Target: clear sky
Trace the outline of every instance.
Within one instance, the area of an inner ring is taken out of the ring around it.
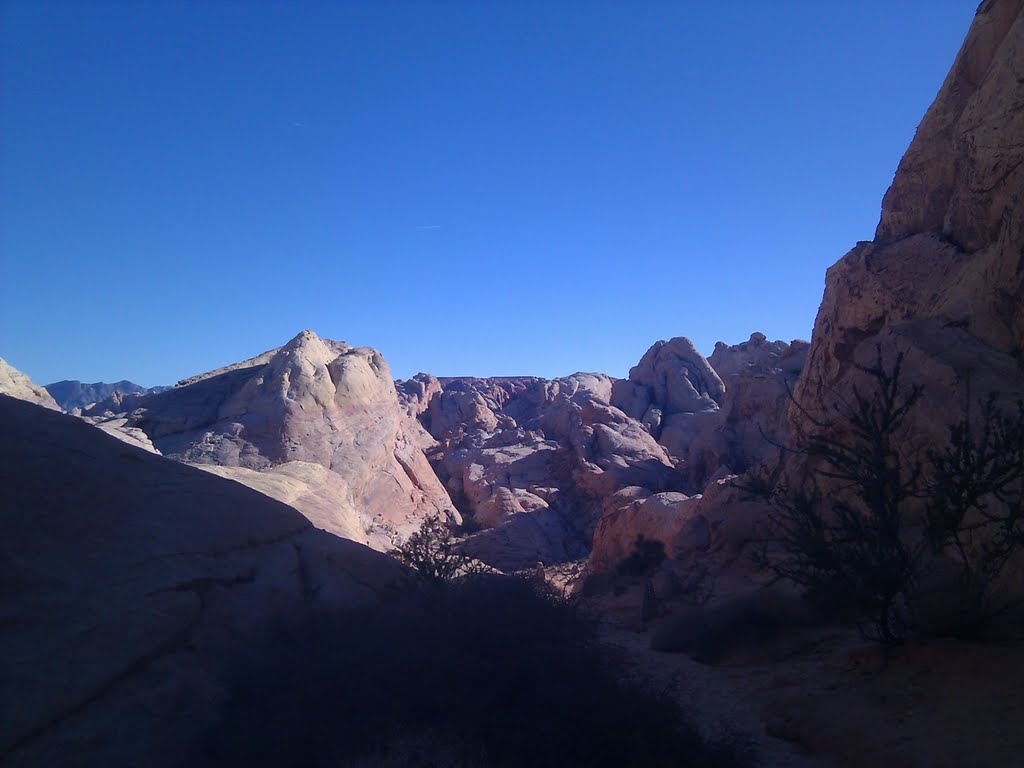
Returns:
[[[423,370],[440,375],[565,374],[584,369],[623,376],[655,340],[685,334],[707,355],[718,340],[737,344],[757,329],[773,339],[809,338],[828,266],[875,230],[882,194],[965,36],[978,0],[747,0],[656,2],[223,2],[60,3],[4,1],[0,15],[0,355],[42,384],[65,378],[162,384],[279,346],[303,329],[381,350],[399,379]]]

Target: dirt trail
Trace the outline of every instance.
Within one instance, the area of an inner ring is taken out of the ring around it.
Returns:
[[[606,595],[587,602],[602,618],[602,640],[621,654],[621,663],[633,678],[658,690],[667,690],[706,737],[717,739],[736,739],[750,745],[762,765],[783,768],[820,768],[831,764],[803,753],[797,745],[768,735],[757,702],[744,692],[726,672],[718,668],[702,664],[681,653],[661,653],[650,649],[650,632],[640,631],[639,609],[643,589],[636,586],[617,596]]]
[[[709,737],[738,734],[753,746],[763,766],[849,768],[1004,768],[1024,765],[1024,642],[975,644],[952,640],[917,641],[890,652],[861,640],[853,630],[830,628],[804,631],[774,645],[741,649],[715,666],[702,664],[681,653],[663,653],[649,649],[650,631],[640,631],[641,587],[632,587],[618,595],[602,595],[587,601],[603,620],[603,640],[620,653],[628,673],[654,687],[669,690]]]

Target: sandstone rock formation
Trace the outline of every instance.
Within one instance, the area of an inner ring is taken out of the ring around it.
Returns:
[[[465,544],[473,554],[496,567],[517,568],[532,566],[536,561],[557,562],[584,554],[588,550],[603,498],[621,488],[637,484],[658,492],[678,482],[670,458],[641,424],[610,404],[613,381],[606,375],[579,373],[551,381],[535,378],[439,379],[423,374],[399,385],[407,413],[418,418],[437,444],[428,452],[439,475],[460,507],[471,515],[472,526],[484,529]]]
[[[661,540],[670,548],[676,508],[665,501],[665,492],[676,502],[700,491],[710,479],[756,464],[785,439],[789,390],[802,365],[807,343],[768,342],[762,334],[753,334],[748,342],[730,347],[720,343],[711,362],[703,357],[685,337],[654,343],[625,381],[583,372],[552,381],[536,378],[440,379],[424,374],[397,385],[406,413],[428,432],[419,442],[455,501],[480,531],[466,543],[477,555],[494,566],[519,568],[581,556],[592,544],[591,568],[605,569],[629,554],[638,535]],[[643,494],[618,505],[623,493]],[[638,499],[658,496],[644,507]]]
[[[195,736],[214,718],[223,694],[223,672],[212,659],[241,650],[250,632],[264,632],[275,620],[300,616],[318,607],[340,608],[375,601],[398,590],[406,576],[394,560],[316,529],[296,510],[240,485],[133,448],[72,417],[0,395],[0,577],[4,630],[0,634],[0,761],[6,766],[146,765],[155,767],[186,765]]]
[[[29,377],[0,358],[0,394],[6,395],[33,403],[52,410],[60,410],[60,406],[56,402],[44,388],[34,385]]]
[[[1024,80],[1024,0],[990,0],[983,2],[950,73],[919,128],[886,195],[874,241],[859,243],[827,272],[825,291],[808,350],[794,343],[788,352],[754,336],[742,352],[718,348],[710,360],[725,383],[726,398],[717,402],[723,412],[734,394],[735,426],[759,427],[782,442],[796,431],[809,429],[815,420],[827,422],[837,401],[849,400],[854,388],[870,392],[871,378],[859,367],[873,364],[881,353],[883,365],[891,367],[898,353],[903,355],[902,382],[924,385],[924,395],[912,413],[903,445],[908,454],[948,441],[948,426],[961,420],[968,409],[991,396],[1008,405],[1024,394]],[[738,556],[762,535],[767,510],[725,479],[708,485],[702,498],[686,501],[686,526],[681,526],[672,551],[688,567],[708,567],[716,574],[718,591],[731,579],[738,589],[751,581],[749,558]],[[785,402],[778,385],[791,382],[805,354],[786,424],[767,418],[769,402]],[[747,365],[776,371],[774,380],[738,382],[733,377]],[[692,452],[707,437],[706,432],[691,441],[690,463],[698,464]],[[733,432],[734,449],[747,441],[739,432]],[[726,455],[712,442],[708,455]]]
[[[630,371],[628,381],[616,382],[611,401],[628,415],[642,422],[667,450],[679,460],[685,459],[690,442],[708,423],[717,419],[717,413],[725,396],[725,386],[719,376],[688,338],[678,337],[667,341],[656,342]]]
[[[762,333],[754,333],[747,342],[730,346],[719,342],[708,361],[725,383],[726,394],[721,406],[721,419],[691,444],[686,454],[694,487],[703,488],[715,473],[721,473],[723,467],[729,472],[742,472],[774,456],[779,446],[785,444],[788,438],[787,416],[791,403],[792,391],[804,365],[809,345],[806,341],[768,341]]]
[[[1010,402],[1024,393],[1024,84],[1024,4],[1019,0],[997,0],[983,3],[951,71],[903,159],[885,199],[874,242],[859,244],[830,269],[810,348],[794,343],[788,350],[757,335],[731,350],[720,345],[709,361],[724,387],[710,379],[691,349],[675,340],[652,349],[612,400],[629,415],[642,420],[676,459],[685,460],[690,491],[697,491],[721,469],[740,470],[765,457],[772,443],[787,440],[787,425],[778,418],[806,354],[806,369],[793,388],[797,404],[789,410],[794,429],[828,413],[836,399],[868,384],[858,366],[873,363],[878,347],[890,365],[898,350],[904,353],[904,382],[926,385],[911,431],[910,448],[945,440],[948,424],[961,419],[967,406],[992,395]],[[659,378],[657,371],[669,351],[668,366],[681,374]]]
[[[962,416],[967,403],[993,394],[1012,397],[1024,391],[1024,84],[1024,1],[992,0],[983,3],[946,80],[920,126],[883,201],[881,218],[873,242],[860,243],[828,271],[824,297],[816,320],[806,371],[795,390],[801,409],[820,415],[834,397],[863,379],[855,364],[871,362],[879,345],[890,362],[897,350],[905,352],[905,381],[926,384],[925,396],[914,426],[923,440],[944,438],[945,424]]]
[[[685,471],[688,492],[699,492],[715,473],[741,471],[766,458],[785,437],[789,393],[803,365],[807,342],[768,342],[764,334],[753,333],[748,341],[731,347],[719,341],[711,358],[705,359],[685,336],[655,343],[630,372],[629,381],[615,381],[611,402],[633,418],[640,420]]]
[[[284,346],[243,362],[183,380],[172,390],[145,398],[130,416],[126,426],[142,430],[165,456],[205,467],[287,501],[328,530],[384,549],[417,529],[426,516],[437,515],[457,523],[460,516],[420,449],[421,436],[412,430],[401,412],[389,369],[378,352],[320,338],[306,330]],[[328,473],[311,468],[316,464]]]

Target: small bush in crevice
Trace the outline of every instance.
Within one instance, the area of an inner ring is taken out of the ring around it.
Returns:
[[[303,625],[283,629],[234,662],[223,720],[206,735],[200,762],[205,765],[314,766],[400,765],[405,766],[732,766],[745,764],[739,749],[708,743],[682,721],[671,700],[624,684],[609,666],[607,653],[598,642],[596,624],[560,596],[526,580],[479,575],[393,603],[355,612],[321,615]]]
[[[483,570],[477,561],[457,549],[457,541],[448,525],[435,515],[424,520],[419,530],[414,533],[403,543],[387,553],[402,563],[414,569],[421,580],[429,584],[438,585],[460,577],[479,573]]]
[[[666,558],[665,548],[663,542],[653,539],[648,539],[639,533],[633,545],[633,552],[617,564],[616,571],[619,576],[634,577],[640,577],[647,576],[658,568]]]
[[[768,517],[770,532],[754,559],[765,570],[807,589],[811,597],[852,612],[864,636],[888,644],[897,644],[923,628],[914,614],[928,567],[948,560],[958,572],[953,632],[962,636],[982,635],[992,620],[1018,607],[1021,602],[1005,589],[1011,566],[1024,556],[1024,405],[1018,401],[1016,411],[998,407],[992,396],[982,404],[979,421],[969,400],[963,418],[950,426],[948,442],[911,448],[911,417],[923,394],[922,386],[901,381],[903,353],[898,352],[892,365],[884,364],[880,346],[873,365],[854,365],[871,383],[865,391],[853,386],[849,398],[840,398],[823,420],[801,410],[808,422],[808,434],[797,434],[776,466],[749,473],[742,488],[773,505]],[[786,470],[785,457],[799,454],[795,472]]]

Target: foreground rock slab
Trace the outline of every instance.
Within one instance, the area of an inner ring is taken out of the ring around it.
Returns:
[[[6,766],[185,765],[194,736],[215,717],[223,690],[214,658],[246,644],[246,638],[276,622],[320,607],[339,608],[379,600],[400,588],[405,572],[394,560],[319,530],[295,510],[243,486],[130,446],[76,418],[0,395],[0,663],[0,763]]]

